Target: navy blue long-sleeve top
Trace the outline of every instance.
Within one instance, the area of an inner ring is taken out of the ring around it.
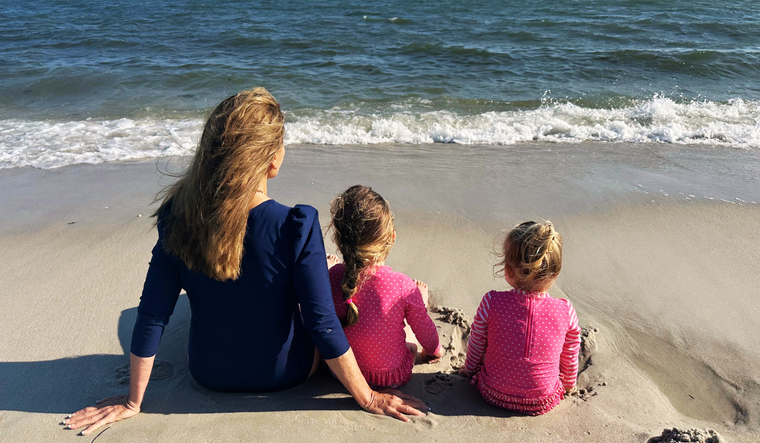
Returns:
[[[350,349],[333,305],[324,247],[317,211],[313,207],[302,205],[290,208],[269,199],[249,211],[240,276],[237,280],[221,282],[186,267],[182,261],[166,252],[162,246],[164,226],[159,216],[158,228],[159,234],[144,286],[132,337],[131,352],[142,358],[156,355],[161,336],[173,311],[180,292],[184,288],[189,299],[192,314],[188,354],[191,374],[201,384],[211,389],[222,391],[262,392],[280,390],[297,385],[307,378],[313,363],[315,345],[325,359],[337,358]]]

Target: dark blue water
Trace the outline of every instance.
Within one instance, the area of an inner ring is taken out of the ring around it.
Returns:
[[[266,86],[289,112],[290,142],[323,143],[425,142],[508,143],[545,137],[604,140],[687,142],[705,140],[745,147],[757,145],[760,86],[760,3],[749,1],[603,1],[497,2],[480,0],[424,2],[381,0],[369,5],[334,0],[261,2],[239,1],[45,1],[0,4],[0,123],[0,166],[34,146],[19,146],[23,135],[8,122],[73,124],[91,119],[111,124],[125,118],[138,126],[144,121],[199,119],[203,111],[231,93],[256,85]]]

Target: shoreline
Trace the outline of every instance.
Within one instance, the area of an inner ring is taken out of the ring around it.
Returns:
[[[754,294],[760,285],[760,261],[753,245],[760,244],[759,187],[760,155],[753,152],[633,146],[621,152],[595,144],[549,144],[527,147],[519,145],[477,150],[460,146],[289,147],[282,175],[272,182],[271,196],[284,204],[308,203],[320,210],[323,229],[328,224],[328,201],[352,183],[372,185],[391,203],[400,236],[387,264],[429,284],[440,305],[458,307],[471,318],[484,292],[507,287],[491,275],[493,242],[500,230],[534,216],[553,220],[565,239],[565,266],[551,295],[571,299],[583,324],[598,328],[593,364],[579,377],[579,387],[593,387],[597,395],[563,401],[557,410],[539,418],[516,416],[488,406],[460,376],[435,373],[447,366],[416,365],[413,380],[401,390],[430,402],[434,412],[407,425],[364,414],[325,373],[286,392],[262,395],[216,393],[199,388],[187,371],[186,355],[189,309],[183,296],[166,331],[157,358],[172,365],[171,377],[150,382],[142,415],[112,427],[102,438],[118,441],[157,439],[172,441],[267,438],[280,441],[349,439],[361,435],[398,441],[404,432],[451,442],[462,438],[642,442],[670,427],[715,429],[731,442],[757,441],[760,436],[760,327],[753,321],[760,313]],[[5,394],[0,401],[0,440],[35,437],[46,441],[77,437],[54,425],[65,415],[102,397],[125,390],[115,372],[127,362],[125,352],[155,234],[149,201],[170,180],[156,172],[155,161],[70,166],[49,170],[0,170],[0,231],[5,310],[0,311],[0,382]],[[459,357],[455,327],[439,322],[453,357]],[[335,251],[327,236],[327,252]]]

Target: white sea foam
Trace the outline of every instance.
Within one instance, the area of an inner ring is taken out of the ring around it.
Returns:
[[[313,116],[299,118],[287,127],[286,138],[287,143],[342,144],[408,143],[436,143],[487,144],[502,145],[536,140],[558,142],[605,141],[645,143],[654,142],[689,144],[713,144],[736,147],[753,148],[760,146],[760,103],[734,99],[727,103],[703,102],[677,103],[668,98],[655,97],[636,106],[616,109],[583,108],[570,103],[546,105],[536,109],[485,113],[474,115],[459,115],[445,110],[417,113],[398,112],[388,115],[372,115],[348,114],[344,111],[323,111]]]
[[[446,143],[504,145],[535,140],[555,142],[580,142],[585,141],[690,144],[706,144],[738,148],[760,148],[760,103],[735,99],[727,103],[704,101],[677,103],[668,98],[654,97],[635,106],[616,109],[584,108],[570,103],[546,104],[536,109],[462,115],[446,110],[415,112],[403,106],[389,105],[384,113],[370,113],[357,106],[350,109],[319,110],[302,116],[300,111],[288,117],[286,144],[358,144],[403,143],[407,144]],[[95,163],[193,154],[203,124],[201,118],[169,119],[121,119],[114,120],[90,120],[61,122],[0,120],[0,168],[23,167],[52,168],[75,163]]]
[[[0,120],[0,168],[31,166],[39,168],[50,168],[79,163],[97,163],[192,154],[200,134],[202,119],[134,119],[123,118],[115,120],[91,120],[60,122],[8,120]]]

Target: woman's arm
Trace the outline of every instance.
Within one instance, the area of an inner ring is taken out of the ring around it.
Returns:
[[[161,248],[162,227],[159,221],[159,240],[155,246],[143,289],[132,337],[130,359],[130,390],[128,395],[119,395],[106,398],[97,402],[95,406],[85,408],[69,416],[64,422],[68,429],[77,429],[88,425],[81,435],[86,435],[103,425],[126,419],[139,413],[161,337],[176,304],[181,288],[179,270],[175,261]]]
[[[423,415],[417,408],[427,410],[426,406],[416,398],[402,394],[397,391],[393,394],[379,393],[371,389],[362,375],[335,311],[325,256],[325,250],[317,213],[314,208],[298,205],[292,211],[291,225],[293,240],[293,260],[291,271],[296,294],[300,305],[305,328],[330,367],[349,392],[364,410],[372,413],[391,416],[403,421],[410,420],[402,414]]]
[[[387,415],[406,422],[410,419],[403,414],[425,416],[420,410],[428,411],[427,406],[415,397],[407,395],[395,390],[382,393],[372,390],[361,373],[355,359],[353,352],[350,348],[347,352],[339,357],[325,360],[329,367],[361,407],[366,411],[380,415]]]
[[[64,423],[68,429],[77,429],[87,427],[80,434],[86,435],[107,424],[123,420],[138,414],[150,376],[155,356],[146,358],[139,357],[130,353],[130,387],[129,394],[109,397],[98,401],[94,407],[88,407],[76,412],[65,419]]]

